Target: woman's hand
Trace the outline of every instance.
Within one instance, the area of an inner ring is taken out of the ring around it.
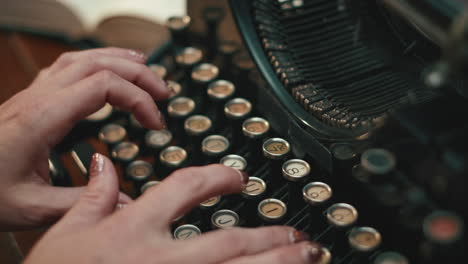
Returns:
[[[204,167],[195,167],[178,170],[159,184],[146,191],[144,195],[134,202],[113,213],[118,199],[118,183],[112,163],[104,156],[96,154],[93,159],[90,171],[90,183],[75,206],[40,240],[26,260],[24,264],[61,263],[89,263],[174,263],[207,264],[214,263],[237,264],[255,264],[262,263],[279,264],[286,263],[291,264],[318,263],[322,252],[319,245],[306,241],[306,236],[290,227],[282,226],[265,227],[254,229],[236,228],[211,232],[183,241],[173,240],[170,230],[172,220],[187,213],[190,209],[205,200],[216,195],[239,192],[243,189],[247,176],[239,171],[220,165],[212,165]]]
[[[153,100],[163,99],[169,97],[169,91],[164,82],[154,74],[144,65],[145,59],[143,55],[130,50],[114,48],[107,48],[76,52],[65,53],[49,68],[42,70],[30,86],[0,106],[0,231],[35,227],[55,220],[62,215],[75,203],[84,187],[68,188],[53,187],[49,185],[49,172],[48,163],[49,151],[66,135],[76,122],[99,109],[107,102],[134,113],[136,117],[142,124],[151,129],[160,129],[166,125]],[[130,198],[121,193],[120,198],[122,203],[129,202]]]

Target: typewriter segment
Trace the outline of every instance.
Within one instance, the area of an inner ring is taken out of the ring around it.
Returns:
[[[209,198],[185,215],[174,220],[172,227],[174,239],[185,240],[219,229],[273,225],[287,225],[308,233],[312,239],[323,245],[321,264],[354,264],[461,263],[465,239],[463,208],[449,195],[456,180],[442,178],[436,170],[445,171],[436,160],[419,158],[432,153],[398,123],[388,121],[392,113],[403,107],[422,104],[439,96],[406,73],[395,70],[391,60],[366,38],[369,21],[381,23],[371,11],[378,7],[379,12],[389,12],[373,1],[325,1],[254,0],[250,1],[231,1],[233,11],[251,53],[263,75],[259,73],[246,48],[239,43],[218,38],[218,26],[226,11],[217,7],[208,8],[203,14],[206,31],[202,34],[191,31],[192,19],[187,16],[170,18],[166,24],[172,35],[172,45],[148,61],[148,68],[166,81],[172,93],[170,98],[157,103],[167,121],[167,128],[157,131],[145,129],[131,114],[107,105],[78,124],[58,151],[62,155],[71,155],[85,177],[91,156],[96,150],[111,157],[119,173],[121,190],[135,199],[155,187],[173,172],[181,168],[219,163],[246,172],[250,179],[241,193]],[[81,185],[64,172],[58,158],[50,157],[51,175],[56,185]],[[415,70],[421,68],[423,51],[405,45],[407,50],[403,55]],[[451,139],[448,132],[433,143]],[[434,188],[431,181],[437,181],[447,189]],[[272,71],[272,75],[265,74],[265,67]],[[278,83],[283,91],[276,90]]]

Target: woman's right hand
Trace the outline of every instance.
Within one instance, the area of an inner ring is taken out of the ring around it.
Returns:
[[[230,264],[287,263],[291,264],[310,263],[320,263],[321,249],[318,244],[306,241],[307,236],[290,227],[282,226],[263,227],[250,229],[244,228],[237,228],[209,232],[188,240],[174,240],[170,231],[172,220],[186,213],[193,207],[210,197],[223,194],[240,192],[244,187],[247,175],[231,168],[220,165],[212,165],[204,167],[192,167],[177,171],[157,185],[152,188],[136,201],[114,212],[118,199],[118,183],[115,170],[109,159],[99,154],[94,154],[90,171],[90,182],[76,204],[56,225],[51,228],[34,248],[24,264],[74,263],[78,264],[109,263],[219,263]]]

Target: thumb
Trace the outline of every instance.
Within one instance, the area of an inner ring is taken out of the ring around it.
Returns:
[[[113,212],[119,199],[118,178],[114,167],[111,161],[106,157],[97,153],[93,155],[90,167],[90,179],[87,187],[81,194],[77,202],[63,218],[62,224],[69,226],[71,225],[78,228],[94,225]]]

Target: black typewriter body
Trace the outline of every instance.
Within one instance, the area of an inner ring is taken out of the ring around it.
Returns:
[[[173,45],[151,58],[147,64],[168,81],[174,92],[174,97],[158,104],[168,120],[168,130],[163,133],[145,130],[129,113],[110,108],[79,123],[51,157],[53,184],[66,186],[71,184],[57,157],[63,153],[70,153],[85,175],[94,148],[84,140],[97,137],[106,147],[120,169],[122,189],[135,198],[178,168],[219,162],[246,171],[251,177],[246,191],[240,194],[212,198],[174,222],[175,239],[185,239],[211,230],[236,226],[254,227],[263,225],[286,224],[307,232],[327,249],[322,263],[465,263],[466,251],[465,221],[468,207],[462,200],[467,186],[468,144],[467,101],[463,94],[466,85],[463,75],[455,74],[440,87],[429,87],[431,73],[437,73],[439,58],[455,61],[430,33],[423,32],[417,23],[400,17],[381,1],[321,0],[288,1],[264,0],[241,1],[231,0],[230,5],[247,47],[216,38],[217,26],[225,11],[215,7],[204,10],[207,34],[199,35],[189,31],[190,17],[175,18],[167,23],[173,37]],[[453,18],[459,15],[462,1],[407,1],[431,14],[442,28],[449,26]],[[464,65],[460,62],[455,68],[460,71]]]

